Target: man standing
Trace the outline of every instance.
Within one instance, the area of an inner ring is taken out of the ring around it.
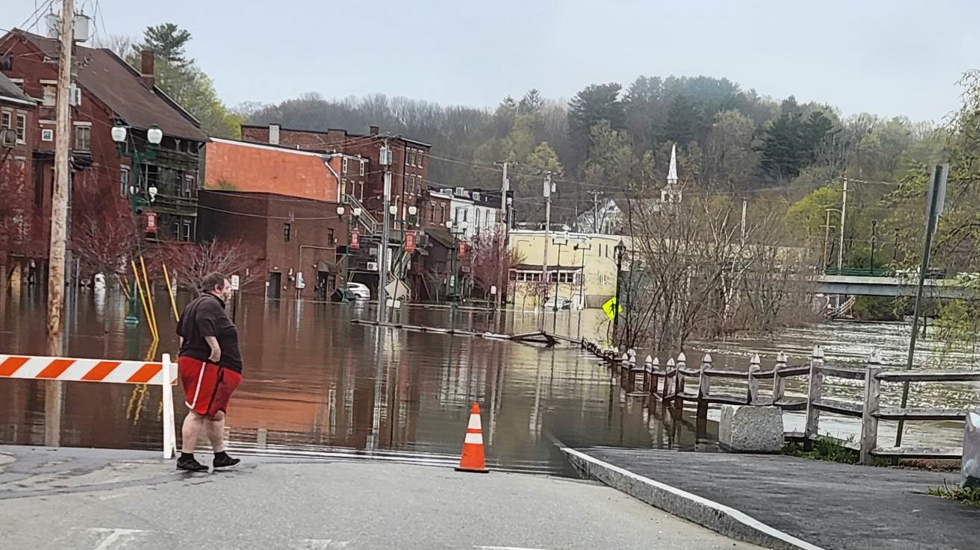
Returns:
[[[225,310],[225,302],[231,297],[231,285],[226,277],[216,272],[206,275],[202,285],[202,294],[184,309],[177,327],[180,344],[178,359],[178,372],[185,394],[186,403],[190,410],[183,423],[181,455],[177,462],[178,469],[194,472],[205,471],[209,468],[198,462],[193,453],[201,430],[205,431],[214,451],[213,467],[217,469],[237,465],[240,459],[230,457],[224,450],[224,420],[230,398],[242,379],[242,363],[237,330]]]

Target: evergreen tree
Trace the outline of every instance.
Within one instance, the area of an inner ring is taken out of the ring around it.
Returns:
[[[180,29],[175,23],[164,23],[147,27],[144,32],[144,42],[142,48],[153,50],[158,57],[166,60],[180,69],[194,62],[186,58],[185,47],[192,37],[190,32],[184,29]]]

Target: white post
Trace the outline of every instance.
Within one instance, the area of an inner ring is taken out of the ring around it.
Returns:
[[[754,354],[750,360],[750,363],[748,375],[748,381],[747,404],[750,405],[759,401],[759,383],[758,374],[761,370],[761,360],[758,354]]]
[[[172,459],[176,448],[175,419],[175,414],[171,382],[177,377],[174,371],[174,366],[171,362],[169,354],[163,354],[162,359],[161,386],[163,398],[163,456],[165,460]]]
[[[881,360],[877,350],[873,350],[867,364],[866,373],[865,387],[859,450],[860,454],[860,460],[863,465],[871,465],[873,461],[872,453],[877,446],[878,419],[880,392],[880,382],[877,377],[882,372]]]
[[[821,369],[824,363],[824,352],[819,346],[815,346],[811,358],[807,404],[807,413],[805,429],[805,439],[804,444],[807,451],[812,448],[813,441],[817,438],[819,429],[819,412],[814,406],[815,402],[821,400],[824,375]]]

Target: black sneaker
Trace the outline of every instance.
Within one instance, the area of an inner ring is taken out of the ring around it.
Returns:
[[[190,472],[200,472],[207,471],[208,467],[200,463],[193,457],[189,457],[181,456],[178,460],[176,466],[178,470],[182,470]]]
[[[223,468],[232,467],[240,463],[241,459],[229,457],[225,452],[220,454],[216,454],[213,463],[213,468]]]

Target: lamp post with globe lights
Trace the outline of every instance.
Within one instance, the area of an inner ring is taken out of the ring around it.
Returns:
[[[349,274],[349,260],[351,252],[352,233],[352,225],[358,221],[361,214],[361,209],[357,207],[352,208],[351,213],[345,218],[346,209],[342,204],[337,207],[337,213],[340,218],[346,220],[347,230],[347,248],[344,257],[344,267],[342,275],[342,280],[341,289],[343,302],[348,302],[347,293],[347,285]]]
[[[141,214],[142,210],[154,202],[159,190],[154,185],[148,185],[144,193],[142,178],[142,167],[145,162],[155,160],[161,142],[164,136],[163,131],[157,126],[150,127],[146,132],[146,140],[148,147],[144,150],[140,150],[133,139],[129,128],[122,124],[118,124],[111,129],[111,136],[116,145],[117,154],[121,157],[131,158],[132,170],[135,174],[135,179],[131,181],[127,192],[129,196],[132,212],[135,216]],[[139,323],[136,314],[136,292],[134,280],[129,293],[128,313],[124,322],[128,325],[135,325]]]

